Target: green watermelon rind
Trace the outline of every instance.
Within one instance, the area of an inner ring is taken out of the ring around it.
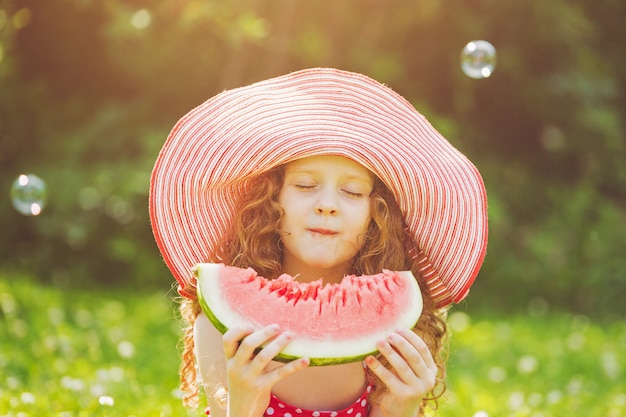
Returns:
[[[200,289],[200,284],[198,280],[197,296],[200,306],[203,311],[209,320],[221,334],[225,334],[228,329],[212,312],[207,303]]]
[[[374,351],[369,353],[361,355],[349,357],[331,358],[313,358],[309,357],[310,362],[310,366],[321,366],[336,365],[350,363],[364,360],[367,356],[372,355],[377,355],[379,351]],[[297,356],[288,355],[284,354],[280,354],[273,359],[280,362],[288,362],[301,358]]]
[[[375,356],[379,354],[379,350],[375,349],[369,352],[351,356],[337,357],[314,357],[308,356],[310,366],[322,366],[337,365],[361,361],[370,355]],[[194,267],[193,272],[197,280],[197,297],[201,308],[209,320],[221,334],[225,334],[229,329],[225,324],[221,322],[211,310],[207,302],[202,293],[201,286],[201,280],[199,276],[199,272],[197,267]],[[304,357],[280,353],[272,360],[285,363]],[[412,329],[417,323],[418,319],[411,326]]]

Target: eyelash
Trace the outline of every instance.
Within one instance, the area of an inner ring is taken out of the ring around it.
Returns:
[[[363,193],[353,192],[345,189],[341,189],[341,191],[351,197],[358,198],[363,197]],[[311,185],[295,184],[295,187],[302,190],[310,190],[315,188],[315,185]]]
[[[363,197],[363,194],[361,193],[352,192],[347,190],[341,190],[345,193],[352,197],[358,198]]]

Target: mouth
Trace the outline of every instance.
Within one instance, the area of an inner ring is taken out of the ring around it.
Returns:
[[[325,236],[333,236],[338,234],[338,232],[329,229],[315,228],[309,228],[308,231],[314,234]]]

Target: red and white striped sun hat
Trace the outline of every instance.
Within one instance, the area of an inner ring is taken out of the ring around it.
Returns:
[[[220,93],[189,112],[175,125],[159,155],[151,177],[150,214],[154,236],[165,261],[179,284],[179,294],[195,299],[195,281],[191,269],[197,263],[205,261],[229,226],[237,200],[244,192],[244,180],[296,159],[319,155],[340,155],[356,161],[377,175],[393,193],[405,218],[409,230],[422,253],[418,255],[431,292],[439,307],[461,301],[467,294],[482,264],[487,244],[487,202],[483,181],[475,166],[432,127],[428,121],[405,99],[384,85],[363,75],[334,69],[317,68],[300,71]]]

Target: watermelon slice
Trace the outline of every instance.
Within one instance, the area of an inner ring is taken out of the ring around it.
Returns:
[[[223,334],[231,327],[251,325],[257,329],[276,322],[282,330],[290,330],[295,337],[275,359],[281,361],[288,361],[305,356],[310,358],[311,365],[330,365],[359,361],[371,354],[377,354],[376,343],[400,328],[413,328],[422,313],[423,300],[417,281],[410,271],[397,272],[387,271],[376,275],[346,276],[341,283],[322,285],[322,279],[309,283],[299,283],[286,274],[271,280],[261,277],[251,268],[245,269],[218,264],[202,263],[193,268],[198,281],[197,292],[201,307],[214,326]]]

